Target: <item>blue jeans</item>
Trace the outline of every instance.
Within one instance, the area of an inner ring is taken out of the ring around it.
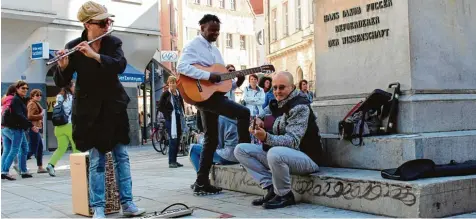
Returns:
[[[42,140],[41,135],[39,132],[37,133],[31,130],[29,131],[30,145],[29,150],[27,158],[33,156],[34,154],[37,161],[37,165],[38,167],[42,166],[43,150],[43,144]]]
[[[197,173],[199,168],[200,155],[203,148],[204,147],[200,144],[191,144],[191,147],[189,155],[190,157],[191,162]],[[232,162],[227,160],[223,158],[215,151],[213,157],[213,163],[222,165],[226,165],[237,164],[236,162]]]
[[[28,143],[26,137],[25,131],[18,129],[2,128],[2,134],[4,150],[2,155],[2,159],[1,161],[2,165],[1,170],[2,174],[8,174],[14,159],[18,154],[19,163],[19,167],[22,174],[27,173],[26,160],[27,155],[28,151]]]
[[[95,148],[89,150],[89,195],[90,207],[101,207],[105,208],[105,167],[106,159],[105,154],[100,152]],[[121,205],[132,203],[133,198],[132,191],[132,183],[129,158],[126,148],[122,145],[117,145],[112,152],[112,156],[114,161],[115,175],[116,182],[118,186],[120,197]]]

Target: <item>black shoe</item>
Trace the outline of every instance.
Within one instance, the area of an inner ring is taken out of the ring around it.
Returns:
[[[183,165],[177,162],[176,163],[177,167],[183,167]]]
[[[276,195],[273,199],[263,204],[263,208],[268,209],[284,208],[284,207],[296,204],[294,196],[291,190],[289,193],[283,196]]]
[[[20,177],[25,178],[32,178],[32,174],[28,173],[25,173],[20,175],[22,176]]]
[[[274,192],[274,188],[273,185],[271,185],[266,188],[267,192],[264,196],[258,199],[256,199],[252,201],[252,205],[257,206],[263,205],[265,203],[273,199],[276,195]]]
[[[198,196],[203,195],[217,194],[221,192],[222,190],[221,188],[217,187],[214,186],[209,183],[201,185],[195,183],[193,187],[194,187],[193,193]]]
[[[5,174],[1,174],[1,179],[6,179],[11,181],[16,180],[16,179],[9,175]]]
[[[178,168],[178,165],[175,163],[171,163],[170,165],[169,163],[169,168]]]

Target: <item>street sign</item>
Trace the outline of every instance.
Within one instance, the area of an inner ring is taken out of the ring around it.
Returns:
[[[35,43],[31,45],[31,59],[35,60],[38,59],[49,59],[49,43],[45,42],[41,42],[39,43]]]
[[[163,62],[177,62],[178,60],[178,51],[161,51],[160,54],[160,61]]]

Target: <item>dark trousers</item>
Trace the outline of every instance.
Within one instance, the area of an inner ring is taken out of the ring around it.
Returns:
[[[242,105],[230,100],[226,96],[216,93],[207,100],[196,104],[196,108],[200,110],[204,132],[204,145],[200,157],[199,169],[197,175],[197,183],[201,185],[208,183],[210,170],[213,160],[214,153],[216,150],[218,143],[218,116],[220,115],[237,120],[239,143],[251,143],[250,134],[248,130],[250,122],[250,112],[248,108]]]
[[[30,129],[29,132],[29,138],[30,142],[29,147],[28,157],[30,157],[34,154],[37,161],[37,166],[42,166],[43,150],[43,144],[42,139],[40,133],[36,133]]]
[[[169,137],[169,149],[168,153],[169,159],[169,164],[176,163],[177,161],[177,157],[179,149],[180,142],[182,134],[181,121],[180,115],[176,113],[177,131],[177,136],[176,138],[172,138],[171,129],[172,120],[166,120],[166,127],[167,133]]]

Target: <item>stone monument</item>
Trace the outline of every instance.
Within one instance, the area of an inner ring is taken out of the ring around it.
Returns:
[[[446,164],[453,160],[460,162],[476,158],[476,24],[476,1],[454,0],[319,0],[316,5],[315,26],[316,70],[316,91],[317,101],[312,104],[318,115],[320,128],[323,133],[338,134],[338,123],[355,104],[375,89],[385,89],[391,82],[400,82],[403,94],[400,98],[397,135],[364,138],[364,147],[356,147],[348,142],[337,139],[333,136],[327,136],[326,144],[331,166],[381,170],[385,168],[396,168],[404,162],[412,159],[425,158],[432,159],[438,164]]]

